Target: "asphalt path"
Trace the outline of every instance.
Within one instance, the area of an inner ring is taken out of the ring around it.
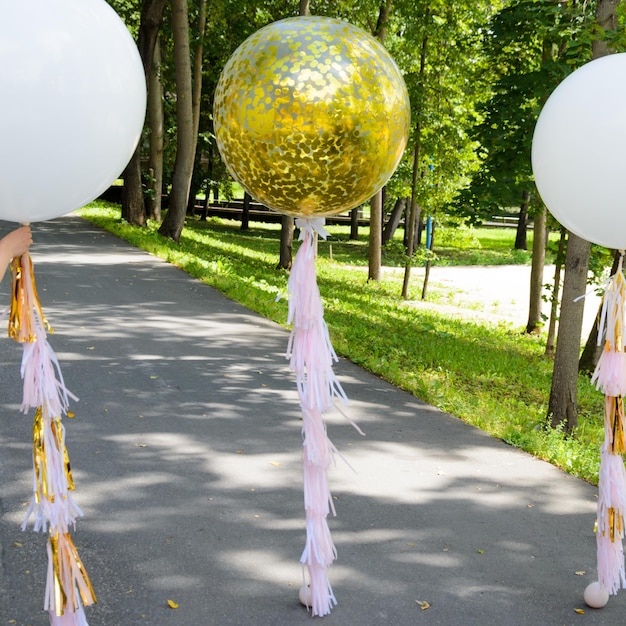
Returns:
[[[86,610],[90,626],[288,626],[311,623],[312,616],[297,602],[302,575],[299,558],[304,545],[300,420],[294,381],[284,356],[288,333],[167,264],[72,216],[34,225],[33,259],[43,310],[56,332],[48,338],[60,361],[67,386],[81,400],[71,405],[76,418],[64,419],[78,502],[85,512],[73,537],[100,601]],[[585,586],[595,579],[595,488],[515,449],[389,385],[343,359],[335,369],[351,401],[347,411],[366,433],[363,438],[337,413],[328,414],[329,436],[343,455],[329,475],[338,513],[329,523],[339,554],[329,573],[338,604],[323,623],[347,626],[430,624],[475,626],[602,624],[624,624],[626,597],[620,593],[602,611],[586,608],[581,597]],[[31,489],[31,416],[19,413],[21,348],[7,338],[0,355],[0,624],[48,626],[47,614],[42,610],[46,563],[44,535],[19,530]],[[0,292],[9,301],[6,276]]]

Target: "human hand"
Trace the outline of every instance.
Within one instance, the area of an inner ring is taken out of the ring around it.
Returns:
[[[32,242],[32,235],[30,226],[26,225],[19,228],[13,231],[0,240],[0,245],[4,248],[9,259],[21,256],[28,251]]]

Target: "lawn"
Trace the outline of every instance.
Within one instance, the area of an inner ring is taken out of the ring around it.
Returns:
[[[527,335],[508,324],[483,323],[409,306],[400,299],[402,272],[390,273],[380,282],[367,282],[367,232],[364,228],[358,242],[348,241],[346,226],[328,227],[332,235],[328,242],[320,242],[318,281],[333,345],[338,353],[425,401],[468,422],[505,441],[593,483],[597,483],[600,445],[603,435],[603,399],[584,376],[579,379],[579,427],[571,437],[545,424],[553,361],[544,355],[544,337]],[[277,269],[280,226],[253,223],[248,231],[241,231],[238,222],[214,219],[205,222],[189,217],[179,245],[158,235],[156,223],[141,229],[121,221],[119,207],[99,201],[80,211],[81,216],[137,246],[172,263],[249,308],[283,325],[287,318],[286,292],[288,273]],[[529,253],[511,250],[515,232],[509,229],[456,229],[457,232],[440,232],[440,245],[435,245],[436,263],[453,265],[529,263]],[[394,240],[382,258],[386,265],[402,265],[401,242]],[[421,291],[421,281],[412,281],[409,298],[417,299]],[[440,288],[431,290],[430,298],[446,297]]]

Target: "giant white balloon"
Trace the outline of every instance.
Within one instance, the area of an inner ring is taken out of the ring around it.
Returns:
[[[557,220],[573,233],[592,242],[614,249],[626,249],[626,53],[619,53],[593,60],[570,74],[551,94],[541,112],[534,133],[532,147],[532,165],[537,187],[544,203]]]
[[[68,213],[88,203],[102,193],[121,173],[130,159],[141,135],[146,107],[146,88],[142,63],[134,41],[124,23],[104,0],[0,0],[0,219],[18,222],[42,221]]]

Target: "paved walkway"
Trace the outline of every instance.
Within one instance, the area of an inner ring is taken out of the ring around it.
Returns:
[[[85,513],[73,537],[97,592],[99,604],[86,610],[90,626],[292,626],[316,620],[343,626],[439,624],[448,626],[614,624],[624,623],[626,592],[612,598],[602,611],[584,608],[582,591],[595,577],[595,489],[423,403],[343,360],[336,369],[351,400],[348,412],[367,434],[363,438],[338,415],[329,415],[329,435],[355,471],[339,460],[330,477],[338,516],[329,522],[339,555],[329,574],[339,603],[328,618],[312,618],[297,601],[302,572],[298,560],[304,544],[300,422],[294,383],[284,358],[288,332],[236,304],[174,268],[73,216],[35,225],[33,257],[42,305],[56,333],[49,339],[60,360],[68,388],[81,399],[73,405],[76,419],[66,420],[67,442],[77,487],[76,496]],[[46,538],[19,529],[29,495],[31,418],[20,414],[19,347],[7,339],[0,353],[0,555],[0,624],[48,626],[43,607]],[[8,300],[6,277],[0,292]],[[180,608],[167,608],[169,598]]]

